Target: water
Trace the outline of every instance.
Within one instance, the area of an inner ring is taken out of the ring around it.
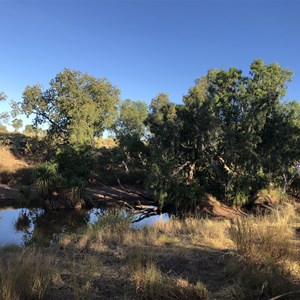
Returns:
[[[47,211],[37,208],[33,209],[21,208],[17,209],[13,208],[0,208],[0,246],[11,244],[24,245],[35,243],[46,246],[56,242],[60,236],[65,233],[72,233],[87,225],[87,224],[96,222],[105,213],[104,209],[96,208],[89,210],[56,211]],[[139,228],[145,226],[150,226],[159,220],[167,221],[168,217],[167,213],[162,215],[153,215],[147,218],[142,219],[138,222],[133,224],[133,228]],[[141,218],[143,214],[134,215],[136,220]]]

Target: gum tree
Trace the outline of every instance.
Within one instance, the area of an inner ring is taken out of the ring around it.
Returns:
[[[40,85],[27,86],[23,93],[23,100],[18,105],[20,111],[26,114],[26,116],[34,115],[34,127],[45,123],[49,125],[48,133],[53,136],[60,137],[64,143],[75,145],[78,144],[90,144],[92,140],[93,136],[102,134],[104,130],[108,128],[114,123],[117,112],[117,106],[119,102],[119,93],[121,92],[106,79],[100,79],[85,73],[68,69],[64,69],[51,80],[49,88],[43,91]]]
[[[172,104],[164,95],[159,97],[152,102],[148,119],[149,126],[152,136],[149,144],[152,151],[152,165],[153,171],[150,175],[153,188],[162,190],[161,183],[166,182],[163,188],[168,195],[168,199],[178,199],[195,206],[196,200],[201,198],[204,193],[209,193],[229,204],[243,204],[259,189],[267,186],[271,181],[275,182],[280,175],[282,179],[283,169],[288,169],[300,159],[299,146],[299,110],[295,102],[285,106],[281,101],[285,95],[287,82],[291,79],[292,72],[276,64],[265,65],[262,60],[256,60],[251,64],[249,75],[244,75],[241,70],[234,68],[227,70],[210,70],[207,75],[199,79],[183,99],[183,105]]]

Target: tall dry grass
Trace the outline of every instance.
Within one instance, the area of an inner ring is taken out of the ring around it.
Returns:
[[[0,257],[0,299],[6,300],[21,299],[44,299],[46,295],[49,285],[52,279],[54,264],[54,260],[52,256],[44,254],[40,251],[33,248],[24,248],[22,249],[15,246],[1,248]]]
[[[296,259],[298,254],[296,243],[296,234],[294,229],[292,226],[298,219],[295,210],[292,206],[287,206],[278,209],[269,215],[264,215],[255,217],[251,216],[237,219],[232,223],[229,231],[229,235],[233,242],[239,255],[245,257],[250,257],[255,260],[260,261],[267,259]]]
[[[295,282],[300,279],[300,266],[298,238],[295,233],[294,224],[299,223],[299,217],[293,206],[284,206],[268,215],[241,218],[234,221],[192,218],[187,218],[183,220],[173,219],[166,222],[158,222],[153,226],[136,230],[130,227],[130,221],[125,214],[114,211],[105,216],[100,217],[98,222],[90,226],[82,233],[78,234],[74,237],[66,236],[63,243],[70,244],[71,251],[75,249],[91,255],[110,255],[110,263],[126,268],[130,267],[126,274],[131,279],[138,299],[201,299],[207,297],[207,290],[199,280],[203,276],[201,269],[183,267],[177,257],[182,257],[185,264],[206,263],[205,258],[195,256],[204,249],[208,259],[216,260],[207,262],[211,269],[211,276],[226,279],[226,283],[223,287],[218,286],[218,293],[214,295],[214,289],[209,290],[215,298],[222,299],[267,299],[297,289]],[[180,277],[180,273],[165,271],[173,266],[179,270],[185,270],[192,281]],[[224,263],[223,269],[217,266],[220,258]],[[210,265],[216,263],[216,270]],[[144,255],[138,254],[138,248]],[[293,299],[294,293],[289,297]],[[300,295],[295,295],[294,300]],[[211,250],[214,254],[210,255]]]
[[[141,299],[208,299],[208,292],[204,284],[200,280],[195,284],[190,284],[187,280],[162,273],[152,259],[145,262],[140,254],[137,255],[131,258],[132,270],[133,275],[132,276],[134,285],[135,285],[137,296]]]
[[[162,221],[159,221],[150,228],[143,228],[134,233],[134,240],[143,244],[162,246],[165,244],[184,244],[193,246],[197,245],[210,246],[217,249],[232,248],[233,243],[229,236],[228,232],[230,227],[230,222],[227,220],[215,220],[190,217],[182,220],[176,219],[171,219],[166,222]]]
[[[299,246],[293,225],[299,218],[292,206],[287,206],[278,209],[269,215],[254,217],[246,217],[238,219],[233,222],[229,231],[230,237],[234,243],[237,255],[233,256],[232,260],[227,269],[235,279],[239,291],[238,298],[243,299],[250,299],[256,297],[263,297],[270,298],[277,295],[297,289],[295,283],[299,278],[300,273]],[[297,295],[295,299],[300,296]]]

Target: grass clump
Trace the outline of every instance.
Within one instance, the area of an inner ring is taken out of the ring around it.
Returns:
[[[99,215],[98,220],[94,225],[98,228],[108,230],[115,230],[121,232],[127,231],[130,227],[133,221],[133,216],[127,211],[123,209],[115,208],[111,208],[104,211],[103,214]]]
[[[7,247],[1,249],[0,264],[0,299],[45,299],[47,291],[52,278],[53,258],[33,248],[27,248],[21,249],[17,247]]]
[[[270,215],[255,217],[246,217],[235,220],[232,224],[229,232],[230,236],[234,243],[238,254],[243,257],[250,257],[255,260],[260,261],[271,258],[276,259],[281,259],[294,257],[296,248],[295,245],[295,232],[291,225],[292,215],[289,209],[275,211]]]
[[[215,220],[200,218],[193,217],[189,217],[182,220],[176,219],[172,219],[167,222],[157,222],[150,230],[154,232],[157,231],[158,233],[166,235],[173,238],[178,237],[181,241],[184,236],[188,243],[195,245],[209,245],[218,248],[228,248],[232,247],[232,242],[228,234],[228,231],[230,227],[230,222],[227,220]]]
[[[52,162],[44,162],[36,167],[35,172],[35,184],[40,196],[45,199],[48,198],[57,183],[59,177],[58,172],[58,166],[56,163]]]
[[[236,279],[237,283],[242,287],[243,294],[240,298],[248,299],[252,297],[260,295],[269,298],[285,292],[290,292],[296,288],[293,281],[299,270],[299,254],[295,243],[296,238],[294,230],[291,223],[294,216],[294,210],[290,208],[286,208],[273,212],[272,214],[258,217],[245,217],[234,221],[231,226],[229,233],[237,252],[237,256],[234,256],[231,262],[228,266],[228,269]]]
[[[148,260],[145,264],[139,255],[133,261],[132,265],[133,267],[133,280],[136,290],[137,295],[141,299],[208,299],[208,292],[204,284],[199,281],[194,285],[190,283],[186,280],[181,278],[172,277],[162,273],[155,264],[152,260]]]
[[[111,208],[104,211],[98,216],[98,220],[93,224],[89,224],[83,233],[80,238],[80,245],[86,247],[98,248],[103,244],[115,244],[122,243],[127,233],[132,230],[131,225],[133,220],[133,216],[125,210],[115,208]]]

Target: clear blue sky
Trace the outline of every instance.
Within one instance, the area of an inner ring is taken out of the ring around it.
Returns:
[[[98,77],[106,77],[122,90],[121,99],[141,100],[149,103],[158,92],[168,92],[173,102],[180,103],[183,96],[194,83],[195,79],[205,74],[208,69],[236,67],[248,72],[250,63],[256,58],[262,58],[267,63],[275,62],[294,71],[293,81],[289,85],[287,99],[300,99],[300,1],[243,0],[237,1],[224,0],[198,1],[83,1],[6,1],[0,0],[0,91],[4,91],[10,99],[20,100],[25,86],[40,82],[46,89],[50,80],[65,67],[82,71]],[[0,112],[8,108],[8,104],[1,103]]]

